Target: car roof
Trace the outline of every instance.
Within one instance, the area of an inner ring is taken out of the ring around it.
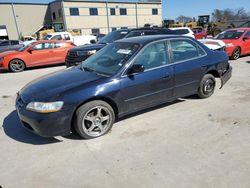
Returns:
[[[121,39],[114,42],[119,42],[136,43],[141,45],[145,45],[151,42],[160,40],[164,39],[179,38],[184,38],[191,39],[191,37],[188,37],[180,35],[146,35],[144,36],[134,37]]]

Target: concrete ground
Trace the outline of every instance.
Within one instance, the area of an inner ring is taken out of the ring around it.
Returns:
[[[179,188],[229,188],[250,188],[250,55],[231,62],[233,69],[233,76],[222,90],[216,89],[215,93],[211,98],[202,100],[191,97],[178,100],[170,104],[163,105],[150,111],[132,116],[127,119],[117,122],[110,133],[102,137],[91,140],[83,140],[73,136],[50,138],[42,138],[26,131],[21,127],[14,107],[15,93],[30,81],[45,74],[66,68],[62,66],[29,70],[21,73],[0,73],[0,185],[4,188],[60,188],[64,187],[81,188],[125,188],[129,187],[162,188],[174,187]]]

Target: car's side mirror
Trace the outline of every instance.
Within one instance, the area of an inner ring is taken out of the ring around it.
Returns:
[[[139,64],[134,64],[128,69],[127,74],[129,76],[130,76],[136,73],[144,72],[145,69],[143,65]]]
[[[245,36],[244,38],[243,36],[243,41],[250,40],[250,37],[249,36]]]
[[[91,40],[90,41],[91,44],[95,44],[96,42],[97,41],[93,39]]]
[[[27,49],[28,54],[29,53],[32,53],[33,49],[31,48]]]

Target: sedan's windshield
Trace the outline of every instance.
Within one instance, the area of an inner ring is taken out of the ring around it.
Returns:
[[[221,33],[214,38],[218,39],[238,39],[243,35],[244,31],[245,30],[232,30],[230,31],[226,31]]]
[[[107,46],[98,52],[94,55],[90,57],[82,63],[82,68],[85,70],[102,74],[109,75],[113,75],[119,71],[130,57],[134,54],[136,53],[140,46],[139,44],[131,43],[112,43]]]
[[[123,38],[127,35],[128,31],[129,30],[117,30],[119,31],[114,31],[110,33],[101,39],[98,43],[102,43],[107,44],[111,43],[115,41]]]

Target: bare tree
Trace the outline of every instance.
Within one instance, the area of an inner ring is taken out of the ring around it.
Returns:
[[[177,17],[176,20],[178,22],[182,22],[185,23],[190,22],[194,19],[192,17],[184,16],[185,15],[181,15]]]
[[[215,9],[212,14],[212,20],[215,21],[220,21],[235,20],[250,19],[250,13],[247,13],[244,8],[241,8],[237,9],[226,9],[222,10],[218,9]]]

